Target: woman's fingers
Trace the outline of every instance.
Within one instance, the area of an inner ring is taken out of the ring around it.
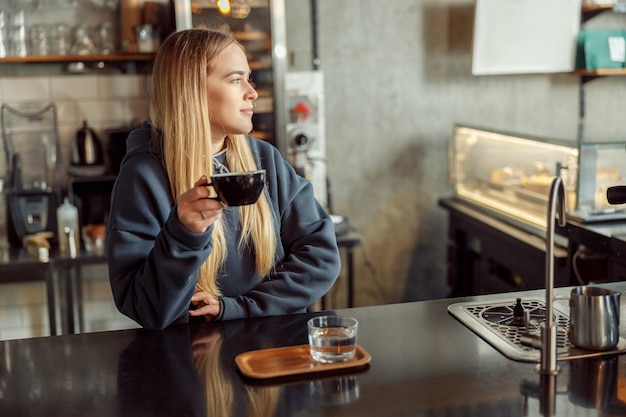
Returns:
[[[207,176],[202,176],[194,185],[191,189],[181,195],[177,202],[178,218],[185,226],[189,230],[195,233],[202,233],[219,218],[222,210],[222,204],[217,200],[210,198],[210,188],[206,186],[207,182]]]

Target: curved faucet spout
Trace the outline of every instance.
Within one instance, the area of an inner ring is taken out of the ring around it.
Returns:
[[[565,226],[566,222],[565,192],[563,182],[561,178],[557,176],[553,181],[550,190],[547,214],[546,253],[545,278],[545,320],[541,329],[541,362],[538,369],[539,373],[550,374],[554,374],[558,372],[558,368],[556,364],[556,324],[554,323],[553,308],[554,268],[554,248],[555,220],[558,220],[560,226]]]

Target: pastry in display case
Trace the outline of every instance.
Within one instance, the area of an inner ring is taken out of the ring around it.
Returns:
[[[624,184],[626,172],[626,142],[597,142],[569,143],[457,125],[455,129],[449,152],[449,175],[457,197],[524,228],[543,233],[546,229],[548,197],[553,179],[558,175],[562,177],[566,190],[566,206],[568,218],[580,222],[594,222],[621,219],[626,219],[626,205],[611,205],[607,202],[606,191],[608,187]]]

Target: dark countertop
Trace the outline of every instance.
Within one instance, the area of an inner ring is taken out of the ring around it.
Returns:
[[[252,403],[258,406],[260,416],[541,416],[541,379],[533,364],[509,359],[480,338],[447,312],[447,305],[461,301],[492,300],[522,296],[543,297],[543,290],[519,293],[459,298],[337,310],[338,314],[354,316],[360,321],[358,342],[373,356],[369,367],[352,372],[268,381],[249,380],[240,374],[234,361],[235,355],[249,350],[307,343],[306,320],[317,313],[215,323],[198,323],[173,327],[160,332],[148,332],[140,329],[17,340],[0,342],[0,415],[5,416],[219,416],[245,416]],[[626,414],[626,355],[612,355],[600,361],[581,360],[560,362],[562,369],[556,380],[554,412],[557,416],[614,416]],[[626,282],[602,285],[625,292]],[[626,319],[626,297],[622,297],[621,322]],[[554,295],[567,295],[567,288],[558,288]],[[220,412],[217,406],[226,407],[227,412]]]

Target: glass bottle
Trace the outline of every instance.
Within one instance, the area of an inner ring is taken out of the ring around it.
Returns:
[[[67,197],[65,197],[63,204],[58,207],[56,212],[57,220],[57,228],[60,254],[68,255],[72,258],[76,257],[80,250],[80,240],[79,221],[78,210],[76,206],[72,205]]]

